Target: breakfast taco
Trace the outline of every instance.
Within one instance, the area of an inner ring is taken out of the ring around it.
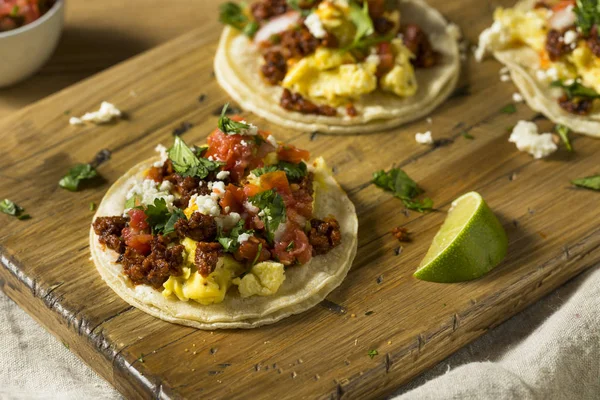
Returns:
[[[301,130],[334,133],[361,133],[390,128],[427,115],[447,98],[455,88],[460,72],[460,61],[455,26],[449,25],[439,12],[420,0],[257,0],[248,5],[225,3],[221,9],[220,19],[225,25],[215,59],[215,73],[219,83],[241,106],[264,118],[283,126]]]
[[[600,82],[600,38],[597,25],[600,21],[600,8],[597,0],[547,0],[543,1],[526,0],[518,2],[513,8],[499,8],[494,11],[494,24],[480,35],[476,56],[480,61],[488,51],[493,52],[494,56],[508,68],[512,78],[530,107],[542,113],[554,122],[565,126],[577,132],[600,138]]]
[[[107,284],[128,303],[160,319],[202,329],[233,328],[251,328],[275,322],[287,316],[304,311],[322,301],[346,276],[356,253],[358,224],[354,206],[337,183],[321,157],[309,162],[309,153],[292,145],[277,142],[273,136],[238,118],[229,118],[223,114],[216,130],[207,138],[207,145],[190,147],[178,136],[171,148],[157,147],[160,156],[135,166],[112,186],[99,206],[90,231],[90,247],[96,267]]]

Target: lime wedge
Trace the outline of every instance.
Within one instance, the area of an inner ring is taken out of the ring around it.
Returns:
[[[440,230],[434,238],[432,244],[414,276],[419,279],[432,282],[449,283],[471,280],[481,277],[499,264],[506,255],[508,243],[507,235],[497,218],[479,194],[475,192],[470,192],[460,197],[454,201],[446,219]]]

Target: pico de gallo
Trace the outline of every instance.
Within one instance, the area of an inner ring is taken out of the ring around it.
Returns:
[[[57,0],[0,0],[0,32],[5,32],[19,28],[38,19],[51,9]]]
[[[154,163],[131,188],[126,196],[123,215],[97,217],[92,225],[101,245],[116,252],[124,273],[134,285],[147,285],[160,290],[167,296],[175,295],[182,300],[192,299],[205,304],[220,302],[230,285],[238,285],[242,296],[275,294],[277,288],[264,283],[277,269],[280,286],[285,268],[300,268],[314,257],[327,253],[341,243],[340,225],[334,217],[318,219],[313,216],[313,175],[306,163],[310,155],[308,151],[276,141],[273,136],[236,116],[228,118],[225,106],[216,130],[211,133],[205,146],[189,146],[177,135],[170,150],[158,145],[161,160]],[[246,275],[265,273],[268,268],[270,275],[243,286]],[[207,287],[218,285],[215,294],[206,294]],[[196,285],[191,280],[201,282],[196,291],[183,289]]]

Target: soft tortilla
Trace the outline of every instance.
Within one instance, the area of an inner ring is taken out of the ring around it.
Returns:
[[[122,272],[122,266],[116,262],[117,254],[101,245],[92,228],[90,232],[90,246],[93,260],[104,281],[126,302],[147,313],[166,321],[208,330],[224,328],[252,328],[276,322],[285,317],[305,311],[322,301],[332,290],[341,284],[351,266],[356,253],[358,222],[354,206],[345,193],[335,180],[320,157],[309,167],[315,174],[316,190],[314,214],[318,219],[331,215],[335,216],[340,224],[342,235],[342,244],[324,255],[314,257],[309,263],[302,266],[286,268],[286,279],[276,294],[272,296],[255,296],[242,299],[234,286],[230,288],[223,302],[219,304],[202,305],[194,301],[183,302],[174,297],[166,298],[158,291],[144,285],[134,286]],[[103,199],[94,218],[101,216],[121,215],[123,213],[126,194],[136,180],[142,179],[142,174],[158,159],[153,159],[137,165],[115,182]]]
[[[416,76],[419,88],[415,96],[403,98],[378,90],[353,103],[358,112],[358,117],[347,117],[344,106],[338,109],[338,116],[332,117],[309,115],[288,111],[278,106],[283,88],[266,84],[260,72],[261,58],[253,44],[242,34],[227,26],[222,35],[215,59],[215,71],[218,82],[239,105],[248,110],[279,125],[299,130],[341,134],[364,133],[392,128],[427,115],[440,105],[453,91],[458,81],[460,72],[460,61],[458,45],[455,39],[449,32],[449,25],[441,14],[421,0],[398,0],[402,21],[418,23],[427,33],[433,46],[441,55],[441,64],[433,68],[416,70]]]
[[[536,77],[536,72],[539,68],[539,57],[535,50],[525,46],[508,49],[494,52],[494,57],[510,70],[512,80],[519,89],[529,107],[538,112],[542,113],[554,123],[563,125],[576,132],[595,137],[600,137],[600,113],[596,112],[585,116],[574,115],[561,108],[557,101],[556,88],[551,88],[548,82],[540,82]],[[519,2],[515,7],[524,11],[533,9],[535,1],[531,0],[527,0]]]

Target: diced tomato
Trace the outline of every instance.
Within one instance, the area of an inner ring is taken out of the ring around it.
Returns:
[[[259,193],[261,192],[261,188],[259,186],[252,184],[246,184],[243,189],[244,193],[247,198],[254,196]]]
[[[284,265],[291,265],[297,262],[300,264],[306,264],[312,257],[312,248],[304,231],[292,225],[284,234],[280,241],[276,243],[273,253]]]
[[[138,232],[149,228],[149,224],[145,221],[147,217],[143,210],[134,208],[129,211],[130,220],[129,225],[132,229]]]
[[[576,4],[576,0],[562,0],[552,7],[552,11],[555,12],[559,11],[568,7],[569,6],[575,6]]]
[[[127,227],[123,229],[122,234],[126,245],[133,248],[137,252],[143,255],[148,255],[151,250],[151,244],[153,237],[151,234],[143,233],[138,233],[133,229]]]
[[[254,157],[253,153],[256,146],[251,138],[240,135],[228,135],[217,129],[208,137],[207,142],[209,147],[205,154],[206,158],[212,157],[217,160],[225,162],[224,170],[231,172],[230,178],[235,182],[239,182],[243,178],[245,171],[252,161]],[[243,140],[246,144],[241,144]]]
[[[267,248],[266,244],[256,239],[251,239],[247,241],[242,243],[234,255],[235,258],[239,261],[253,261],[260,262],[268,260],[271,258],[271,253]],[[257,258],[258,251],[260,248],[260,253]]]
[[[229,184],[226,188],[225,193],[223,197],[220,201],[220,205],[222,209],[226,209],[226,207],[229,207],[229,212],[233,212],[240,213],[244,211],[243,204],[246,197],[243,189],[232,184]]]
[[[392,47],[391,42],[384,42],[378,44],[376,48],[376,52],[379,58],[379,62],[376,73],[377,77],[381,77],[388,72],[392,70],[395,64],[395,58]]]
[[[266,191],[272,189],[276,189],[278,193],[283,194],[291,194],[291,191],[288,179],[286,173],[283,171],[273,171],[275,172],[266,173],[260,177],[260,181],[261,191]]]
[[[277,154],[280,161],[285,161],[297,164],[304,160],[305,161],[310,158],[310,154],[308,151],[300,149],[292,145],[283,145],[278,147]]]

